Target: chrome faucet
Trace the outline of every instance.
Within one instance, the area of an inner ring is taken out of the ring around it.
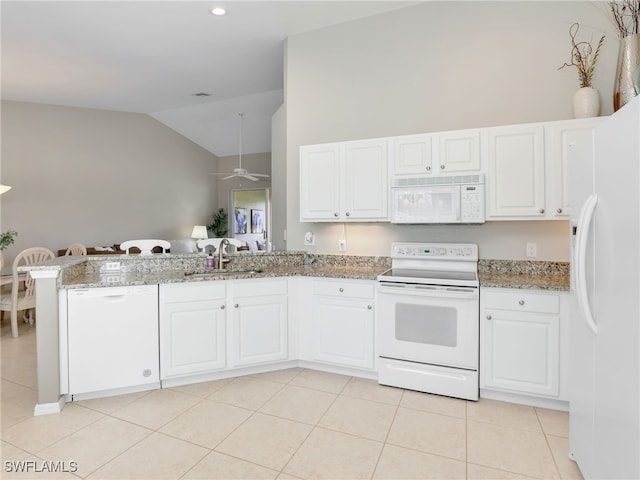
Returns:
[[[225,246],[230,244],[229,240],[225,238],[223,238],[220,243],[218,249],[218,269],[221,270],[223,269],[223,265],[224,259],[223,261],[224,248]]]

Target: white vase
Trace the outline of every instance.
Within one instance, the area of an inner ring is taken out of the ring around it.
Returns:
[[[600,101],[599,92],[592,86],[580,88],[574,95],[573,102],[573,110],[575,118],[585,118],[598,116],[600,112]]]

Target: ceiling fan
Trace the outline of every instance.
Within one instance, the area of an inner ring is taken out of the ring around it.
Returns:
[[[264,174],[254,173],[248,172],[248,170],[242,167],[242,125],[244,113],[242,112],[238,112],[239,118],[239,164],[238,168],[234,168],[232,173],[216,173],[213,175],[228,175],[224,177],[223,176],[222,180],[227,180],[235,177],[244,178],[253,181],[257,181],[261,177],[269,178],[269,175]]]

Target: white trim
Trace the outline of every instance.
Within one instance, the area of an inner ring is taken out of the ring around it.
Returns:
[[[39,403],[35,405],[34,410],[34,416],[38,416],[51,414],[56,413],[60,413],[66,403],[66,399],[62,395],[57,402],[48,403],[42,404]]]
[[[57,278],[60,272],[59,268],[55,270],[28,270],[32,278],[36,279],[53,278]]]

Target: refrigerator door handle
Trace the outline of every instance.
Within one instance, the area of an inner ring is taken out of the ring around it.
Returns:
[[[591,222],[593,218],[595,209],[597,205],[597,194],[591,194],[585,202],[581,210],[578,222],[578,227],[576,239],[575,254],[576,266],[575,270],[576,276],[576,290],[579,306],[587,325],[594,334],[598,335],[598,327],[593,316],[589,301],[588,294],[586,271],[587,244]]]

